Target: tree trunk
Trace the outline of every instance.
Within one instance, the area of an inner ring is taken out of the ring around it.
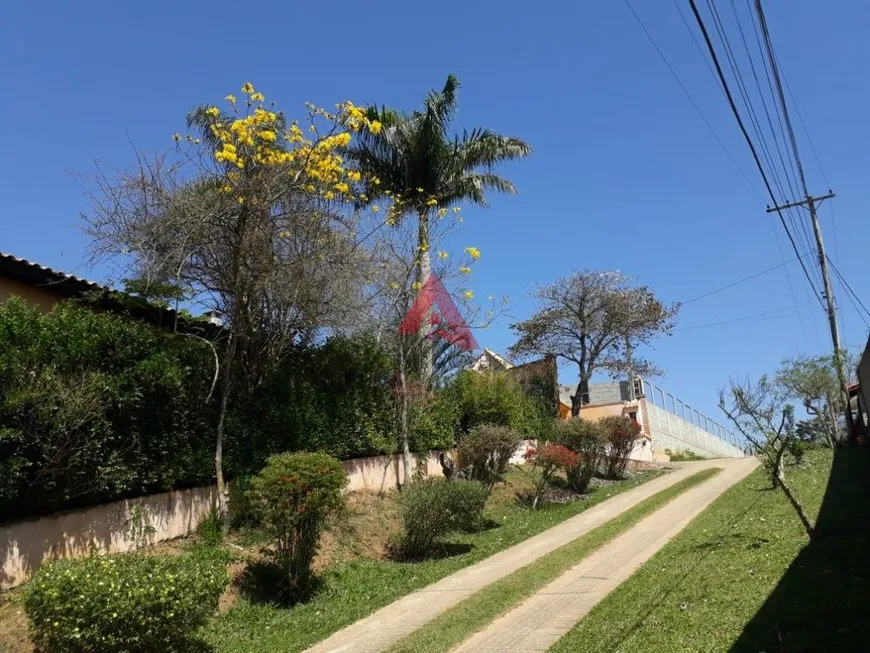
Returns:
[[[809,538],[812,539],[815,534],[815,529],[806,512],[801,502],[792,492],[785,480],[784,471],[780,465],[774,482],[781,488],[797,514],[801,521]]]
[[[588,389],[588,380],[581,379],[577,386],[576,393],[575,395],[571,396],[572,403],[571,412],[572,417],[577,417],[580,415],[582,407],[582,398],[584,393],[584,389]]]
[[[827,412],[830,425],[830,429],[828,433],[828,438],[829,446],[833,449],[835,445],[839,443],[837,428],[836,414],[835,413],[832,401],[828,397],[827,406]]]
[[[228,524],[228,509],[229,499],[228,492],[223,473],[222,462],[225,421],[232,382],[232,369],[236,348],[236,339],[231,330],[227,347],[226,359],[224,363],[220,405],[216,433],[215,468],[218,496],[218,515],[225,528]]]
[[[411,474],[411,461],[409,445],[409,402],[406,371],[406,362],[403,343],[400,342],[400,394],[401,398],[400,409],[400,442],[402,451],[403,469],[404,478],[401,487],[404,487],[410,484]]]
[[[434,366],[432,341],[429,337],[431,330],[430,320],[432,313],[432,308],[428,307],[420,326],[419,335],[421,339],[420,348],[420,378],[424,388],[429,388],[433,375]],[[418,239],[419,261],[416,280],[421,290],[431,274],[431,259],[429,229],[429,216],[425,213],[419,213]]]

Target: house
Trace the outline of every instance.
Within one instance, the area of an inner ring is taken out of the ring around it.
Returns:
[[[475,372],[490,371],[505,371],[514,367],[512,363],[490,349],[484,348],[482,352],[476,360],[467,368]]]
[[[70,274],[65,273],[7,253],[0,252],[0,304],[14,295],[48,313],[59,302],[72,299],[84,300],[82,304],[96,311],[111,311],[142,320],[160,328],[170,330],[203,332],[202,323],[193,324],[194,320],[180,319],[175,310],[155,305],[142,298],[116,291],[104,285]]]

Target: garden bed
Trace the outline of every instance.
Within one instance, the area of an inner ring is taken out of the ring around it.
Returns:
[[[206,629],[205,637],[215,650],[231,652],[299,651],[396,599],[549,528],[610,497],[637,486],[661,474],[654,471],[632,473],[627,479],[612,483],[595,481],[589,493],[579,495],[563,488],[556,488],[537,511],[516,497],[528,495],[534,487],[534,470],[518,469],[507,474],[506,482],[495,487],[487,503],[485,527],[478,532],[449,536],[438,555],[419,562],[404,562],[391,559],[390,545],[402,530],[396,493],[355,492],[348,495],[348,507],[326,533],[314,565],[322,585],[309,601],[287,608],[269,599],[268,587],[252,587],[249,570],[264,560],[263,549],[270,545],[269,537],[257,529],[232,531],[221,546],[233,556],[228,568],[234,580],[220,601],[220,612]],[[17,590],[0,595],[0,649],[6,653],[28,653],[33,650],[26,633],[27,624],[19,599],[21,592]],[[146,551],[166,554],[178,553],[200,545],[194,537],[162,543]]]

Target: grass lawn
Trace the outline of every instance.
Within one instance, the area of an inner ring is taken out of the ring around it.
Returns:
[[[836,451],[808,451],[801,467],[789,467],[786,474],[812,517],[817,517],[818,535],[811,543],[781,491],[773,491],[761,468],[723,495],[629,579],[605,599],[550,650],[559,653],[622,651],[668,653],[709,651],[774,652],[870,650],[869,637],[863,627],[870,603],[870,451],[847,448]]]
[[[479,591],[458,604],[389,649],[389,653],[441,653],[451,649],[559,576],[602,545],[629,529],[641,520],[684,492],[712,477],[721,470],[714,468],[701,471],[657,493],[603,525]]]
[[[218,652],[239,653],[259,653],[300,651],[408,593],[414,591],[543,531],[618,493],[626,491],[656,477],[659,472],[642,472],[616,484],[596,489],[584,500],[546,504],[535,512],[516,502],[516,492],[531,488],[531,482],[526,472],[512,472],[508,477],[508,485],[496,489],[488,504],[487,515],[493,526],[477,533],[459,535],[451,539],[442,557],[414,563],[363,557],[327,565],[321,572],[323,587],[310,601],[289,608],[241,597],[230,610],[218,616],[207,629],[205,636]]]

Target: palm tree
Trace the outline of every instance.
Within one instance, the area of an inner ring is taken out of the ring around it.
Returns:
[[[368,118],[382,123],[382,129],[377,133],[365,130],[347,154],[369,178],[376,178],[380,183],[367,183],[366,196],[369,203],[385,198],[389,194],[402,197],[401,210],[395,219],[405,219],[411,216],[418,218],[418,247],[419,257],[416,278],[419,285],[424,284],[431,271],[429,224],[432,215],[451,204],[467,202],[486,208],[486,192],[492,190],[513,195],[516,191],[512,183],[492,171],[498,163],[527,156],[532,148],[519,138],[503,136],[485,128],[466,129],[461,136],[449,134],[450,123],[457,109],[456,92],[461,84],[455,76],[449,75],[441,92],[430,90],[420,109],[405,113],[386,107],[368,109]],[[427,384],[432,377],[433,352],[430,344],[424,346],[421,363],[421,379]]]

